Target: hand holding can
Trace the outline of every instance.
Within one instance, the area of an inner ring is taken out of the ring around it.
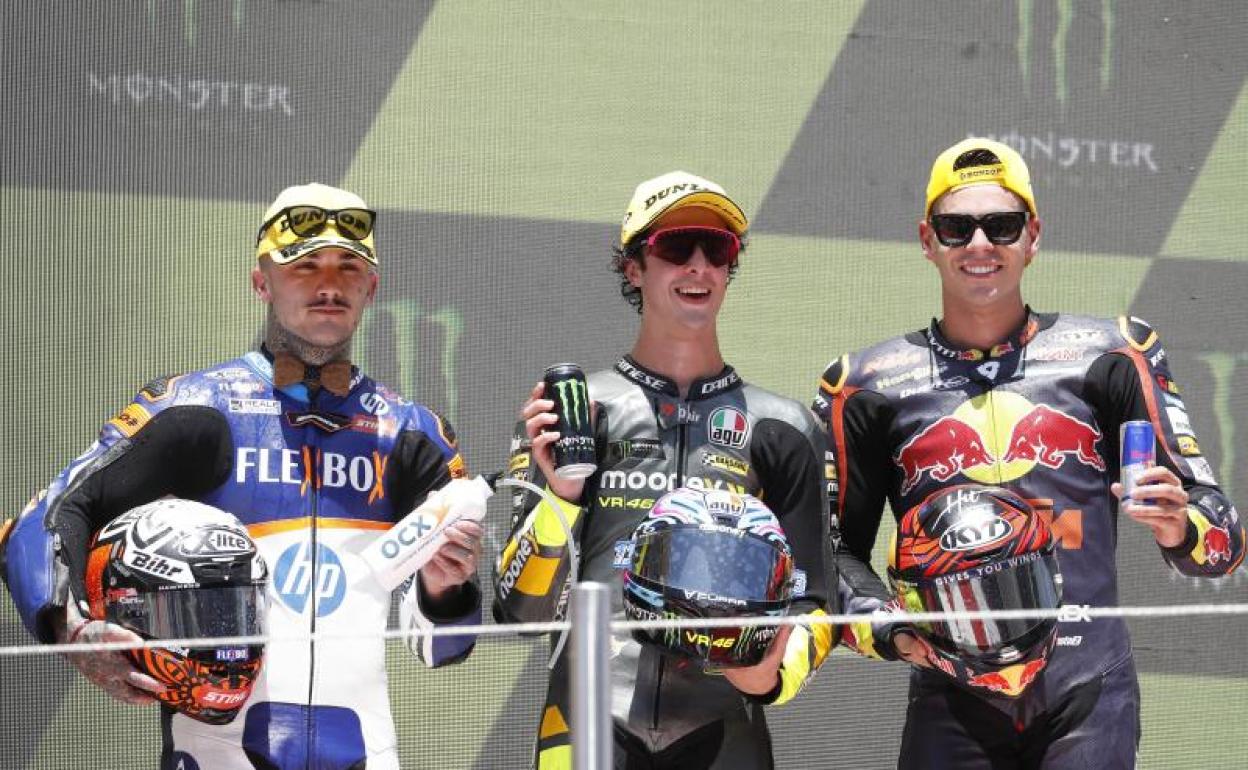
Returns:
[[[1147,420],[1133,420],[1122,423],[1120,430],[1120,481],[1122,488],[1120,507],[1132,503],[1131,494],[1136,487],[1139,475],[1156,464],[1156,440],[1154,426]],[[1151,501],[1140,501],[1147,504]]]
[[[593,429],[591,424],[587,382],[583,371],[575,364],[563,363],[549,366],[544,373],[545,396],[554,402],[554,411],[559,420],[552,426],[561,436],[553,445],[554,462],[556,475],[565,479],[582,479],[592,474],[596,469],[596,456]]]

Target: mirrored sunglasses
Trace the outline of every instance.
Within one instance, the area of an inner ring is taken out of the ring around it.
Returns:
[[[276,222],[285,217],[286,228],[299,237],[310,237],[320,234],[332,219],[338,232],[344,236],[361,242],[373,232],[377,211],[360,208],[348,208],[332,210],[310,205],[301,205],[284,208],[262,225],[259,232],[258,240],[262,239],[265,232]]]
[[[741,248],[741,242],[737,235],[725,229],[703,226],[684,226],[658,230],[646,237],[643,243],[645,254],[656,257],[674,265],[686,265],[699,247],[708,262],[716,268],[735,265]]]

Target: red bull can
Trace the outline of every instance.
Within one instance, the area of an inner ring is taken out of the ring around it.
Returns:
[[[1123,488],[1122,497],[1122,504],[1127,503],[1136,485],[1139,474],[1156,464],[1156,440],[1154,428],[1151,422],[1144,420],[1133,420],[1122,423],[1120,430],[1120,482]]]
[[[561,434],[553,447],[556,476],[569,479],[582,479],[592,474],[596,468],[595,442],[590,420],[588,390],[585,374],[579,366],[570,362],[549,366],[544,373],[545,397],[554,401],[558,423],[553,427]]]

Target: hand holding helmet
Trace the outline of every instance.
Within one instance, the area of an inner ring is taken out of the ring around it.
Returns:
[[[116,700],[134,705],[154,704],[158,695],[164,691],[164,685],[136,669],[124,651],[107,651],[103,652],[80,652],[66,653],[66,659],[90,681]],[[143,639],[131,631],[107,621],[84,618],[78,608],[76,600],[71,597],[66,606],[66,617],[62,631],[58,636],[58,643],[101,643],[120,642],[139,643]]]
[[[102,528],[93,539],[87,562],[86,585],[91,620],[66,638],[81,642],[86,633],[101,641],[230,637],[263,635],[267,569],[247,531],[232,514],[186,499],[162,499],[127,511]],[[102,666],[78,665],[89,677],[119,698],[122,686],[156,684],[152,691],[160,702],[198,721],[219,725],[232,721],[245,704],[261,668],[265,646],[253,643],[191,648],[159,647],[125,650],[124,657],[137,671],[138,679],[121,670],[119,659]]]
[[[901,519],[889,557],[888,577],[904,610],[915,612],[943,612],[1009,610],[1054,610],[1061,605],[1061,578],[1050,528],[1026,501],[1009,491],[994,487],[966,484],[940,490],[906,513]],[[1020,696],[1045,666],[1056,639],[1056,617],[1014,619],[954,619],[914,624],[923,644],[916,645],[931,665],[964,685],[1012,697]]]
[[[794,594],[793,557],[782,530],[772,512],[758,499],[725,491],[681,488],[660,498],[633,534],[630,563],[624,574],[624,610],[630,620],[780,616],[786,614]],[[716,668],[751,667],[762,662],[778,632],[775,626],[742,625],[738,626],[633,631],[636,640]]]

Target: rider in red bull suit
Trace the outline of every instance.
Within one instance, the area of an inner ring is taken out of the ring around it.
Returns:
[[[269,642],[260,678],[240,715],[227,725],[209,725],[162,708],[162,767],[189,770],[272,768],[398,768],[396,738],[388,702],[384,639],[392,593],[372,580],[361,551],[428,495],[466,473],[451,427],[431,410],[400,397],[349,364],[350,341],[379,284],[372,232],[373,213],[353,193],[317,184],[286,188],[271,207],[260,230],[252,288],[269,309],[262,349],[198,371],[155,380],[101,430],[98,440],[30,503],[8,537],[0,567],[26,628],[42,641],[135,641],[137,637],[117,625],[83,619],[84,575],[88,539],[105,523],[132,507],[169,495],[200,501],[235,514],[248,528],[270,569],[268,632],[275,635],[374,633],[374,637]],[[480,592],[474,576],[482,528],[466,521],[449,528],[448,541],[403,589],[401,619],[421,627],[480,623]],[[150,704],[159,682],[132,669],[120,652],[70,655],[85,676],[121,701]],[[470,654],[472,636],[415,637],[412,650],[431,667],[456,662]]]
[[[830,512],[846,559],[837,559],[846,606],[864,614],[885,607],[890,596],[876,575],[866,568],[885,502],[899,515],[942,486],[971,481],[1007,487],[1047,509],[1058,539],[1066,605],[1117,605],[1115,549],[1119,519],[1150,526],[1164,560],[1183,575],[1217,577],[1229,574],[1244,559],[1245,529],[1201,454],[1156,332],[1137,318],[1109,320],[1035,312],[1023,303],[1020,286],[1023,272],[1038,250],[1041,227],[1025,163],[1009,146],[970,138],[941,153],[933,166],[919,240],[941,277],[943,318],[919,330],[832,361],[822,378],[814,405],[828,431],[836,472],[829,484]],[[1059,636],[1081,637],[1080,644],[1057,646],[1036,682],[1017,700],[965,688],[930,668],[925,643],[899,625],[855,624],[843,638],[863,654],[915,663],[900,768],[1133,767],[1139,740],[1139,694],[1126,625],[1120,618],[1059,625]],[[1144,473],[1133,504],[1117,501],[1119,425],[1128,420],[1150,420],[1158,437],[1158,466]]]

